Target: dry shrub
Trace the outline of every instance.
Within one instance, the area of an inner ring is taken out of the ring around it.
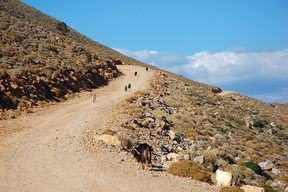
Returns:
[[[184,177],[190,177],[193,179],[208,183],[212,183],[210,174],[202,169],[202,167],[196,162],[189,160],[183,160],[181,161],[176,162],[172,164],[171,164],[168,170],[168,173],[179,176]]]
[[[140,106],[135,105],[133,106],[132,106],[128,109],[127,114],[130,115],[136,114],[141,112],[141,108],[138,107]]]
[[[52,90],[53,94],[54,92],[56,96],[59,97],[62,95],[62,91],[60,89],[56,88],[52,88],[51,92]]]
[[[124,99],[129,103],[132,103],[137,100],[138,97],[134,96]]]
[[[227,186],[222,188],[221,188],[219,192],[243,192],[245,191],[240,188],[235,186]]]
[[[287,183],[288,183],[288,176],[282,176],[280,177],[275,177],[279,180],[281,180]]]
[[[123,125],[121,126],[125,128],[133,131],[136,130],[133,126],[129,125]]]
[[[102,133],[102,135],[107,134],[108,135],[112,135],[116,134],[116,132],[112,130],[108,129],[106,130]]]
[[[141,91],[137,91],[133,94],[136,96],[141,96],[145,94],[145,92]]]

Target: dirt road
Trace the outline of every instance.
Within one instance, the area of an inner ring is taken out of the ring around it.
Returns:
[[[43,110],[29,115],[10,120],[0,122],[0,130],[7,129],[15,130],[13,134],[6,135],[0,138],[0,192],[21,191],[21,192],[40,191],[65,191],[69,192],[104,191],[193,191],[203,191],[208,192],[217,191],[217,187],[191,180],[172,176],[165,173],[149,171],[136,170],[136,163],[124,153],[113,151],[107,151],[95,148],[95,153],[91,153],[85,145],[85,135],[92,130],[97,131],[102,129],[101,125],[112,120],[116,110],[122,110],[116,107],[136,91],[144,89],[149,86],[149,81],[153,75],[152,71],[146,72],[143,68],[132,66],[121,66],[120,68],[124,75],[113,81],[107,86],[94,91],[97,97],[95,103],[92,103],[92,93],[84,93],[66,102],[47,107]],[[124,92],[124,86],[132,82],[132,90],[129,92]],[[134,71],[138,71],[138,77],[134,76]]]

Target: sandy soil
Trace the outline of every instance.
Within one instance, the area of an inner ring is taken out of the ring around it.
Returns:
[[[143,68],[132,66],[120,66],[120,68],[125,75],[111,82],[108,86],[98,89],[91,93],[83,93],[76,97],[66,102],[46,107],[41,111],[14,119],[0,122],[0,132],[6,129],[14,130],[12,134],[6,135],[2,135],[0,139],[0,192],[21,191],[21,192],[40,191],[65,191],[69,192],[104,191],[190,191],[203,191],[207,192],[218,191],[218,187],[195,181],[188,178],[180,178],[161,172],[145,170],[136,170],[136,163],[127,153],[111,148],[94,145],[93,142],[87,148],[87,134],[97,132],[101,132],[103,123],[107,126],[107,121],[113,121],[113,116],[121,111],[120,107],[127,97],[131,96],[135,91],[142,90],[149,86],[149,81],[155,72],[150,71],[146,72]],[[132,90],[129,92],[124,92],[124,86],[132,82]],[[92,103],[92,95],[94,92],[97,96],[96,103]],[[138,76],[134,77],[134,71],[138,71]]]

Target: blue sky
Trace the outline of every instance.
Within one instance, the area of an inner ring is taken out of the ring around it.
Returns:
[[[73,28],[96,41],[113,48],[129,56],[185,76],[191,79],[218,86],[225,90],[235,90],[241,93],[269,102],[288,102],[288,0],[182,0],[178,1],[170,0],[148,0],[144,1],[126,0],[84,0],[80,1],[72,0],[52,0],[48,1],[30,0],[21,0],[33,7],[64,22]]]

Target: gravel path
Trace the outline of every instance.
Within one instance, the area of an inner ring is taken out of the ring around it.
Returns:
[[[152,171],[137,170],[135,161],[126,153],[107,147],[94,145],[93,143],[87,148],[87,143],[85,140],[87,133],[97,132],[104,129],[100,126],[108,121],[113,121],[113,115],[121,112],[120,104],[135,92],[147,88],[150,80],[154,73],[153,71],[146,72],[144,68],[133,66],[119,66],[124,75],[113,81],[107,86],[96,90],[92,93],[81,93],[79,97],[76,97],[66,102],[46,107],[41,111],[14,119],[0,122],[0,132],[6,129],[15,130],[13,134],[1,136],[0,141],[0,192],[57,191],[77,192],[96,191],[166,191],[198,191],[213,192],[218,190],[218,187],[195,181],[188,178],[179,178],[162,172]],[[124,86],[132,82],[132,90],[129,92],[124,92]],[[97,97],[96,102],[92,104],[92,94],[95,93]],[[136,77],[133,75],[136,70],[140,74]]]

